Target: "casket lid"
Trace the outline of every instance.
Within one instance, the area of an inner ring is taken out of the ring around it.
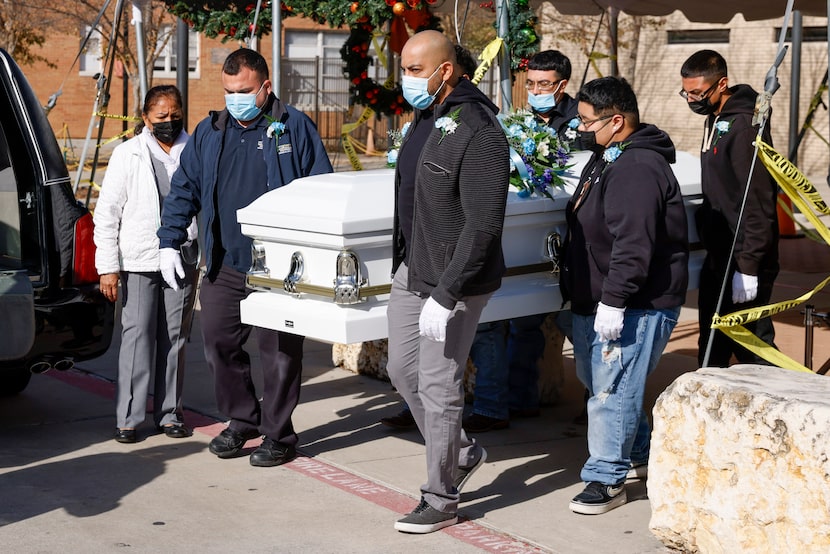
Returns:
[[[394,169],[376,169],[372,170],[342,172],[311,176],[295,180],[289,184],[264,194],[246,207],[237,211],[238,223],[339,235],[346,235],[390,230],[393,225]]]

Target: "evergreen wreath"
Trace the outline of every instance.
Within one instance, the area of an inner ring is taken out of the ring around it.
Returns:
[[[411,107],[404,101],[399,83],[388,89],[369,76],[369,66],[375,62],[368,54],[374,31],[398,16],[405,16],[412,10],[426,10],[438,0],[286,0],[281,3],[282,17],[298,15],[307,17],[315,22],[335,28],[346,25],[350,28],[350,34],[340,51],[344,64],[343,74],[349,81],[351,103],[367,106],[384,116],[396,115],[411,111]],[[253,24],[256,0],[201,0],[197,2],[180,0],[164,0],[169,12],[210,38],[221,37],[222,42],[246,39],[252,34],[258,38],[271,33],[271,0],[263,0],[255,30]],[[508,5],[509,13],[509,27],[505,45],[509,49],[512,70],[526,71],[528,58],[538,51],[539,39],[535,31],[536,17],[526,0],[510,0]],[[414,31],[429,29],[441,30],[438,18],[431,14],[420,18],[422,23]],[[480,4],[480,7],[493,9],[493,1]]]

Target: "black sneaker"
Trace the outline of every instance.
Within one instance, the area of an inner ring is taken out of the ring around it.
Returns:
[[[460,493],[463,487],[474,472],[478,469],[486,462],[487,456],[486,450],[482,446],[481,451],[481,456],[475,464],[467,468],[461,467],[457,468],[454,480],[454,484],[458,493]]]
[[[632,462],[626,476],[626,480],[643,480],[647,479],[648,475],[648,462]]]
[[[402,532],[422,534],[433,532],[452,525],[456,524],[458,520],[457,514],[442,512],[432,507],[422,498],[418,506],[411,512],[397,521],[394,526],[395,529]]]
[[[616,485],[607,485],[597,482],[590,482],[580,494],[573,498],[569,505],[569,509],[576,513],[588,515],[596,515],[605,513],[626,503],[627,499],[624,483]]]
[[[250,456],[250,465],[258,467],[271,467],[283,464],[293,459],[296,455],[296,450],[294,446],[280,443],[270,438],[266,437],[261,444]]]
[[[394,416],[385,417],[380,419],[380,423],[391,428],[402,430],[408,430],[416,427],[416,423],[409,408],[406,408]]]
[[[235,431],[229,427],[224,430],[210,442],[209,447],[210,452],[223,459],[236,456],[243,447],[247,440],[255,438],[261,435],[256,431],[251,431],[244,433]]]
[[[494,418],[480,414],[474,413],[463,419],[462,424],[463,429],[470,433],[481,433],[493,430],[506,429],[509,425],[509,420]]]

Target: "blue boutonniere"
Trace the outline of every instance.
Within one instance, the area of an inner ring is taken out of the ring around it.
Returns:
[[[390,147],[387,153],[387,167],[396,168],[399,153],[403,140],[407,133],[411,125],[411,122],[406,122],[400,130],[392,130],[388,131],[388,135],[390,138]]]
[[[568,128],[564,131],[565,138],[569,141],[573,141],[577,138],[578,132],[577,134],[577,129],[579,125],[579,120],[576,116],[568,122]]]
[[[266,136],[269,138],[278,137],[284,133],[286,127],[284,123],[266,114],[264,116],[269,123],[269,124],[266,130]]]
[[[460,115],[461,107],[448,114],[448,115],[437,119],[434,124],[435,128],[441,130],[441,136],[438,143],[439,145],[447,135],[453,134],[460,125],[458,121]]]

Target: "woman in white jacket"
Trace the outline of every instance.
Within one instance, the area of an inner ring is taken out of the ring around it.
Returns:
[[[96,246],[96,267],[100,277],[100,289],[110,301],[116,301],[118,284],[121,280],[122,332],[119,360],[116,406],[117,423],[115,441],[126,443],[136,442],[136,429],[144,420],[150,378],[153,374],[153,417],[157,428],[173,439],[187,437],[191,432],[184,426],[181,401],[185,344],[192,316],[197,272],[194,255],[182,257],[190,260],[178,290],[174,290],[165,283],[159,270],[159,243],[156,232],[160,224],[161,206],[170,189],[170,179],[178,167],[180,154],[189,136],[183,130],[182,98],[178,89],[171,85],[156,86],[147,92],[142,112],[143,126],[139,124],[135,137],[116,147],[111,156],[94,212],[94,239]],[[190,239],[196,240],[195,220],[190,230]],[[195,242],[188,245],[192,253],[196,249]]]

